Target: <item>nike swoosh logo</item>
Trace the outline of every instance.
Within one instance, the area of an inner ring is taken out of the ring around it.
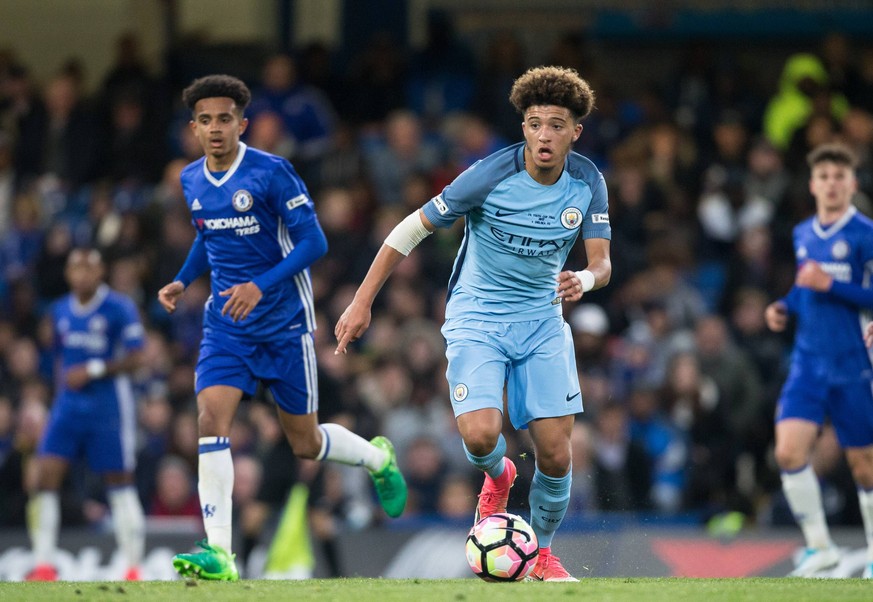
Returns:
[[[567,509],[568,505],[565,505],[565,506],[561,508],[557,508],[553,509],[545,508],[541,505],[537,507],[542,511],[549,512],[559,512]]]
[[[516,215],[523,212],[521,211],[504,211],[498,210],[494,213],[497,217],[501,217],[515,215]]]
[[[581,391],[575,394],[571,396],[572,395],[567,394],[566,399],[567,402],[569,402],[577,396],[579,396],[581,392]]]

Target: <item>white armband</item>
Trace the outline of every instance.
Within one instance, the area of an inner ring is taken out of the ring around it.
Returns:
[[[389,246],[406,256],[425,238],[431,233],[423,224],[417,210],[403,220],[389,233],[384,242]]]
[[[595,284],[595,277],[593,273],[588,270],[583,270],[574,272],[581,283],[583,293],[592,290]]]
[[[106,375],[107,371],[106,361],[94,358],[87,361],[86,366],[86,373],[91,380],[99,379]]]

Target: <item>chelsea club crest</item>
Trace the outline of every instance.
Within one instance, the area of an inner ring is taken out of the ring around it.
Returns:
[[[253,205],[253,196],[246,190],[242,189],[234,193],[232,198],[232,202],[234,209],[240,212],[248,211]]]

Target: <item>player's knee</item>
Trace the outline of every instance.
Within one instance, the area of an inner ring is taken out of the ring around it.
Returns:
[[[492,433],[484,431],[471,431],[466,433],[462,434],[465,446],[470,453],[476,456],[484,457],[494,451],[498,443],[499,433]]]
[[[804,451],[792,445],[782,444],[777,444],[774,451],[774,456],[777,464],[782,471],[794,471],[803,468],[808,462],[808,454]]]
[[[286,434],[287,438],[295,456],[301,459],[316,459],[321,451],[321,443],[315,437]]]

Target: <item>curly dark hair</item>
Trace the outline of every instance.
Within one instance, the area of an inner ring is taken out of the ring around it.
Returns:
[[[807,163],[810,169],[823,162],[831,162],[840,165],[844,165],[853,169],[857,167],[859,160],[857,155],[850,147],[843,143],[836,142],[822,144],[816,147],[807,154]]]
[[[555,66],[539,66],[528,70],[515,81],[509,96],[510,101],[519,113],[523,115],[530,106],[543,105],[552,105],[566,108],[571,112],[577,122],[586,117],[594,107],[595,95],[588,82],[580,76],[575,69]]]
[[[251,101],[251,94],[249,89],[243,81],[233,76],[227,75],[210,75],[195,80],[182,92],[182,100],[192,113],[197,102],[205,98],[227,97],[233,99],[241,114]]]

